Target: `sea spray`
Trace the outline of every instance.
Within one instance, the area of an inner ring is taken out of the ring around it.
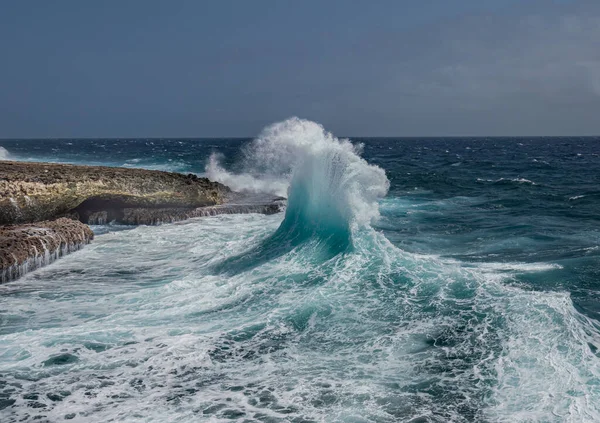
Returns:
[[[8,150],[1,146],[0,147],[0,160],[9,160],[9,154]]]
[[[327,237],[332,234],[344,232],[348,237],[352,226],[358,227],[368,225],[374,217],[378,216],[378,200],[385,196],[389,187],[389,182],[383,169],[368,163],[360,156],[362,146],[352,144],[348,139],[339,139],[314,122],[297,118],[292,118],[266,127],[255,140],[243,149],[242,167],[244,171],[238,174],[229,173],[219,165],[218,156],[213,153],[206,168],[209,178],[225,183],[238,190],[269,192],[278,195],[288,195],[288,205],[285,218],[279,230],[288,233],[299,240],[315,234]]]
[[[239,192],[260,193],[268,193],[280,196],[286,196],[289,182],[285,176],[279,175],[256,175],[248,172],[236,174],[228,171],[222,167],[221,162],[223,155],[219,153],[212,153],[209,158],[205,168],[205,173],[208,178],[215,181],[220,182],[234,190]]]
[[[244,166],[248,173],[235,175],[221,170],[219,174],[210,175],[211,169],[216,169],[215,156],[211,157],[207,170],[211,177],[219,176],[221,181],[235,181],[239,187],[249,182],[249,189],[254,190],[267,180],[276,180],[278,189],[286,184],[288,201],[284,220],[274,234],[252,250],[227,259],[216,267],[216,271],[239,272],[258,265],[286,253],[296,246],[309,242],[315,256],[321,259],[327,259],[352,248],[352,231],[369,226],[372,219],[378,216],[378,200],[385,196],[389,187],[389,182],[383,169],[368,163],[360,156],[361,145],[356,146],[346,139],[339,140],[317,123],[296,118],[292,118],[267,127],[260,136],[244,150]]]
[[[258,137],[241,149],[240,167],[242,171],[238,173],[234,173],[227,170],[220,164],[221,158],[220,153],[212,153],[204,171],[210,179],[225,183],[238,191],[266,192],[282,196],[286,195],[295,168],[301,163],[314,158],[329,151],[344,151],[346,158],[353,162],[361,157],[362,144],[353,144],[347,139],[339,139],[325,130],[323,126],[315,122],[294,117],[281,122],[276,123],[265,128]],[[371,165],[361,159],[361,165],[377,169],[379,181],[375,185],[379,186],[380,191],[384,196],[389,186],[383,170]]]

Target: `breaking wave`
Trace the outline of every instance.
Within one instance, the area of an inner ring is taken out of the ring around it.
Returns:
[[[294,246],[311,239],[325,241],[331,253],[339,253],[351,246],[352,230],[369,225],[372,219],[378,216],[378,200],[385,196],[389,187],[389,182],[383,169],[368,163],[360,156],[362,146],[352,144],[348,139],[338,139],[315,122],[294,118],[267,127],[257,139],[244,149],[244,173],[236,174],[229,173],[218,164],[217,156],[212,155],[206,170],[208,176],[239,190],[267,190],[269,186],[272,193],[282,195],[285,187],[288,202],[285,217],[279,228],[263,249],[271,251],[279,245]]]

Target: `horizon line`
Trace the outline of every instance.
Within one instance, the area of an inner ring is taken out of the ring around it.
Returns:
[[[58,140],[136,140],[144,139],[149,140],[245,140],[258,138],[255,136],[210,136],[206,137],[200,136],[170,136],[148,137],[141,136],[133,137],[125,137],[114,136],[110,137],[9,137],[0,137],[0,141],[25,141]],[[435,138],[440,139],[454,139],[461,138],[465,139],[482,138],[564,138],[568,137],[583,138],[593,138],[600,137],[600,133],[595,135],[442,135],[438,136],[434,135],[388,135],[366,136],[359,135],[349,136],[335,136],[339,139],[350,139],[354,138],[373,139],[431,139]]]

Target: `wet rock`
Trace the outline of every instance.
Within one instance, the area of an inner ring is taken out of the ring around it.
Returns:
[[[93,231],[84,224],[102,225],[112,222],[135,225],[153,225],[174,222],[194,217],[244,213],[274,214],[282,211],[285,206],[285,199],[277,197],[253,196],[233,192],[226,186],[192,174],[185,175],[177,173],[140,169],[25,162],[0,161],[0,283],[16,279],[32,270],[48,264],[64,255],[81,248],[93,239]]]
[[[94,234],[89,227],[81,222],[66,218],[60,218],[53,221],[45,221],[31,224],[0,226],[0,284],[16,279],[30,271],[48,264],[62,256],[79,249],[92,240]]]
[[[201,207],[192,209],[178,208],[127,208],[123,210],[123,214],[113,220],[123,224],[138,225],[156,225],[175,222],[195,217],[210,216],[214,216],[224,214],[242,214],[257,213],[269,215],[282,211],[285,203],[279,201],[275,201],[265,204],[252,204],[248,205],[236,204],[226,204],[215,206]]]

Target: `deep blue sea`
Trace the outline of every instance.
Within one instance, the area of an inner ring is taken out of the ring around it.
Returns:
[[[289,199],[286,211],[272,216],[253,214],[206,217],[154,227],[93,227],[98,234],[91,245],[19,280],[0,286],[0,421],[157,422],[600,422],[600,137],[512,138],[337,138],[313,122],[293,119],[270,126],[254,139],[84,139],[0,140],[0,158],[159,169],[209,176],[238,190],[283,195]]]

